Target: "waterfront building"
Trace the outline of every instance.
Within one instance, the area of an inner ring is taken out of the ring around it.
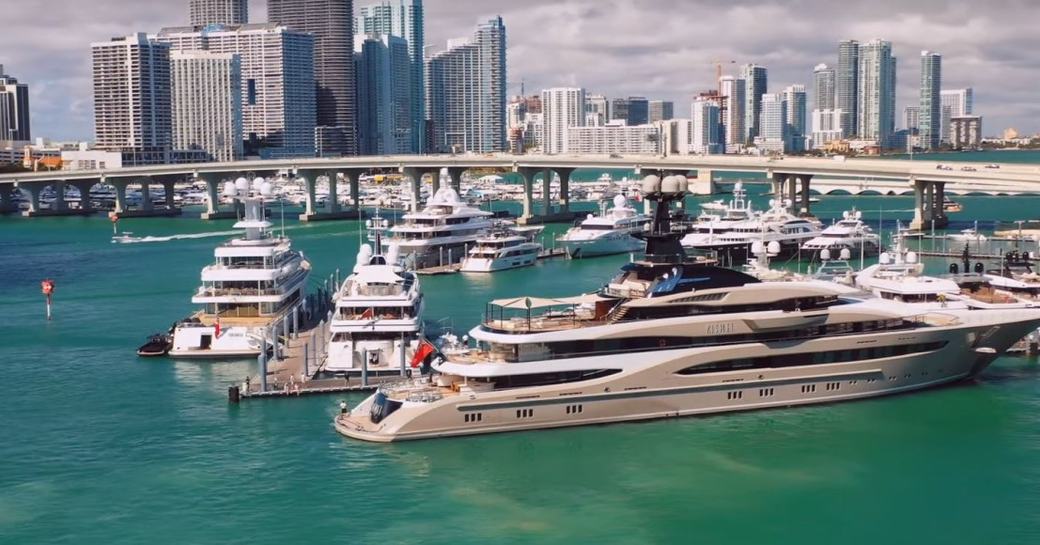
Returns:
[[[214,24],[235,25],[248,23],[248,0],[189,0],[189,15],[190,25],[203,27]]]
[[[720,128],[720,109],[718,104],[714,101],[704,97],[697,97],[691,104],[692,129],[691,130],[692,138],[690,142],[690,152],[698,154],[716,154],[724,152],[724,144],[721,139],[722,132]]]
[[[928,150],[936,149],[940,146],[941,136],[942,108],[940,99],[941,79],[941,55],[928,51],[921,51],[920,99],[918,128],[923,149]]]
[[[821,63],[814,67],[813,80],[813,110],[832,110],[836,108],[836,72],[834,68],[830,67],[826,64]]]
[[[27,84],[19,83],[17,79],[5,73],[4,66],[0,63],[0,142],[26,142],[31,140],[29,100],[29,89]]]
[[[891,42],[878,39],[860,45],[859,60],[860,68],[858,78],[859,91],[857,100],[858,114],[858,134],[861,138],[874,141],[882,148],[890,146],[889,139],[894,131],[896,75],[896,58],[892,56]]]
[[[674,103],[670,101],[658,100],[653,100],[648,102],[648,109],[649,123],[654,123],[658,121],[673,119],[674,117]]]
[[[618,120],[623,121],[628,125],[629,113],[629,103],[627,98],[614,98],[610,104],[608,122]]]
[[[778,93],[767,93],[761,96],[761,108],[759,121],[760,133],[755,139],[755,144],[761,151],[776,152],[781,153],[785,151],[788,140],[787,133],[787,105],[782,94]]]
[[[504,150],[506,145],[506,29],[500,16],[480,25],[471,38],[450,41],[447,50],[433,55],[427,61],[427,109],[433,139],[430,149],[434,152],[470,151],[484,153]]]
[[[586,94],[586,125],[601,126],[611,119],[610,114],[610,102],[604,95],[598,94],[590,95]]]
[[[569,88],[561,87],[542,90],[543,124],[543,152],[547,154],[560,154],[566,149],[567,128],[574,126],[585,126],[585,90],[581,88]]]
[[[314,135],[315,147],[319,156],[338,155],[353,155],[357,154],[356,129],[356,99],[354,61],[353,0],[268,0],[268,21],[287,26],[296,31],[310,33],[313,37],[313,76],[316,87],[316,127]]]
[[[410,86],[412,70],[407,41],[400,37],[387,34],[355,35],[355,66],[358,113],[358,146],[360,155],[388,155],[413,153],[413,119]]]
[[[817,109],[812,111],[812,133],[811,137],[814,149],[824,149],[829,143],[842,140],[844,136],[841,123],[844,118],[843,113],[837,109]]]
[[[426,116],[424,47],[425,43],[424,28],[424,10],[422,0],[385,0],[378,3],[360,7],[355,18],[355,34],[386,34],[403,38],[407,43],[410,71],[409,92],[412,132],[411,152],[424,154],[426,141],[424,136],[426,132],[425,125]]]
[[[719,83],[720,93],[723,99],[724,108],[720,113],[721,119],[725,153],[738,153],[744,149],[745,141],[745,81],[728,75],[720,78]]]
[[[745,115],[745,127],[744,141],[749,144],[761,133],[759,124],[761,111],[762,95],[767,93],[767,68],[751,64],[742,66],[740,79],[745,82],[745,105],[744,109]]]
[[[649,101],[644,97],[630,96],[627,100],[628,109],[627,116],[627,124],[631,126],[644,125],[649,122]]]
[[[786,105],[785,110],[785,129],[788,141],[786,149],[793,152],[805,151],[806,147],[805,142],[807,131],[807,97],[804,85],[799,84],[786,87],[783,93],[783,99]]]
[[[172,118],[172,146],[179,150],[202,150],[210,161],[227,162],[241,159],[243,155],[241,79],[241,64],[238,55],[231,53],[217,53],[206,51],[173,51],[170,56],[170,71]]]
[[[843,116],[841,123],[844,137],[848,138],[858,134],[858,119],[859,107],[858,103],[859,83],[859,42],[855,40],[845,40],[838,43],[838,62],[835,74],[835,108],[841,111]]]
[[[920,113],[920,106],[904,106],[903,121],[903,128],[912,131],[917,131],[919,127]]]
[[[158,42],[167,43],[175,50],[238,54],[241,66],[243,135],[246,155],[258,155],[264,158],[299,157],[314,157],[315,150],[316,103],[314,77],[314,38],[309,34],[271,23],[223,26],[219,25],[207,28],[177,27],[162,29],[155,38]]]
[[[129,36],[114,38],[106,42],[99,42],[91,44],[96,148],[105,151],[123,152],[125,166],[168,163],[171,148],[170,45],[151,40],[143,33]]]
[[[973,88],[968,88],[943,90],[939,93],[942,106],[942,139],[944,143],[951,143],[951,130],[950,123],[952,117],[959,117],[973,115]]]
[[[981,146],[982,132],[982,117],[975,115],[969,115],[965,116],[956,116],[951,118],[951,145],[957,149],[977,149]]]
[[[671,119],[659,121],[654,125],[658,127],[661,137],[661,153],[668,155],[686,155],[690,153],[693,139],[693,119]]]
[[[661,153],[662,145],[661,130],[659,126],[649,125],[628,126],[622,120],[613,120],[602,127],[581,126],[568,128],[567,145],[566,153],[575,154],[633,154],[656,155]]]

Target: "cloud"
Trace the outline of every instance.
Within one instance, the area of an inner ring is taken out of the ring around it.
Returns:
[[[522,82],[528,93],[547,86],[578,85],[608,96],[641,95],[675,101],[677,115],[688,115],[690,96],[713,86],[714,62],[723,61],[728,72],[750,61],[768,67],[771,91],[797,82],[811,86],[812,67],[821,62],[836,63],[837,40],[852,38],[864,41],[877,37],[892,40],[898,61],[898,109],[918,102],[919,52],[926,49],[943,53],[944,88],[975,87],[976,113],[983,115],[986,134],[995,134],[1008,125],[1030,133],[1040,130],[1040,114],[1034,82],[1040,69],[1040,57],[1032,54],[1040,45],[1035,29],[1035,4],[1030,0],[991,0],[984,5],[968,0],[877,0],[861,3],[820,0],[458,0],[426,0],[426,42],[439,45],[449,38],[470,35],[477,23],[501,14],[507,26],[509,93],[518,93]],[[10,74],[30,84],[34,134],[63,139],[89,139],[92,135],[90,43],[140,31],[150,32],[187,21],[187,0],[51,0],[43,10],[29,3],[15,4],[5,10],[5,30],[0,35],[0,60]],[[251,20],[264,20],[266,12],[264,0],[251,1]]]

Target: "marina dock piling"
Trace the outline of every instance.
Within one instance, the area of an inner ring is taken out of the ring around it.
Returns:
[[[362,367],[361,380],[362,378],[362,386],[368,386],[368,367],[369,353],[368,349],[363,350]]]

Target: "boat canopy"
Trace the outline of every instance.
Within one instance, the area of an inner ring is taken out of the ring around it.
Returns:
[[[555,298],[520,297],[492,300],[490,304],[498,307],[512,309],[526,309],[543,308],[555,306],[571,306],[585,304],[590,304],[612,299],[596,294],[584,294],[582,295],[564,298]]]

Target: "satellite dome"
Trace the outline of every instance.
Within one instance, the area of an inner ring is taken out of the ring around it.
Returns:
[[[879,263],[883,265],[886,265],[891,263],[891,256],[888,252],[884,252],[880,254],[879,259]]]
[[[614,196],[613,203],[615,208],[623,208],[627,206],[627,201],[624,195],[619,194]]]
[[[765,251],[765,247],[761,241],[753,241],[751,248],[752,254],[757,255],[762,255]]]
[[[224,185],[223,192],[224,196],[229,197],[233,197],[237,194],[236,183],[228,180]]]
[[[400,248],[397,243],[393,243],[388,246],[386,257],[386,262],[392,265],[396,265],[399,259],[400,255]]]
[[[688,190],[688,178],[684,175],[678,175],[677,180],[679,184],[679,193],[685,194]]]
[[[648,175],[643,179],[642,184],[642,192],[645,194],[650,194],[658,192],[661,190],[661,180],[658,176],[654,175]]]
[[[248,191],[250,187],[250,183],[248,179],[244,177],[239,177],[235,182],[235,186],[237,190],[243,192]]]
[[[906,259],[907,263],[914,264],[918,262],[918,256],[916,252],[911,251],[906,253]]]
[[[829,249],[823,249],[820,253],[820,259],[823,261],[827,261],[831,259],[831,254]]]
[[[840,258],[843,260],[849,260],[851,257],[851,253],[849,249],[850,248],[842,248],[840,254]]]
[[[780,253],[781,249],[779,242],[775,241],[768,242],[767,249],[769,254],[776,255]]]
[[[661,192],[667,194],[674,194],[678,192],[678,181],[675,176],[666,176],[661,182]]]

